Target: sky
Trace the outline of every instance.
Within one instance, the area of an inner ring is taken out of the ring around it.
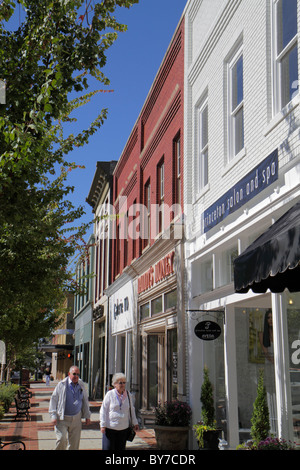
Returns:
[[[84,165],[86,169],[78,169],[68,174],[68,183],[75,187],[73,194],[68,196],[75,206],[83,205],[87,214],[81,219],[84,223],[93,219],[92,207],[85,203],[94,177],[97,161],[119,160],[121,154],[137,119],[175,31],[188,0],[142,0],[137,4],[133,5],[132,9],[118,8],[116,15],[117,19],[128,26],[127,32],[119,34],[118,38],[114,44],[107,52],[107,63],[103,71],[110,80],[110,93],[100,93],[93,98],[92,102],[81,108],[76,127],[79,131],[87,126],[100,112],[101,108],[108,108],[108,117],[103,125],[90,140],[89,144],[84,147],[77,149],[67,156],[68,161],[72,161],[79,165]]]

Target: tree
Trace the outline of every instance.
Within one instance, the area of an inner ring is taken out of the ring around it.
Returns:
[[[257,444],[261,441],[267,438],[270,429],[269,414],[266,391],[264,383],[264,371],[261,369],[259,372],[259,377],[257,389],[257,395],[254,404],[253,408],[253,412],[251,420],[251,435],[255,444]]]
[[[83,209],[74,207],[67,199],[73,188],[67,185],[67,175],[77,166],[65,159],[73,149],[87,144],[91,135],[97,131],[107,117],[107,110],[103,109],[87,128],[75,135],[64,136],[66,123],[73,123],[72,112],[92,99],[94,94],[103,90],[89,91],[89,77],[96,78],[103,88],[110,84],[100,69],[106,64],[105,52],[117,38],[118,33],[126,30],[126,26],[119,23],[113,15],[118,7],[130,7],[139,0],[19,0],[19,5],[26,11],[25,21],[12,31],[7,29],[7,22],[14,13],[17,4],[12,0],[0,0],[0,64],[1,78],[6,84],[6,104],[0,104],[0,324],[1,338],[14,354],[42,336],[48,336],[57,321],[56,313],[63,300],[66,291],[72,287],[72,274],[69,269],[69,262],[81,242],[86,227],[73,227],[74,222],[81,216]]]

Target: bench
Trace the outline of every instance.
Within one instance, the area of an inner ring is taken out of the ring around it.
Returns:
[[[26,399],[30,399],[32,396],[32,392],[27,389],[27,387],[23,386],[22,386],[18,389],[17,394],[18,392],[18,398],[21,400]]]
[[[30,402],[28,398],[21,399],[16,396],[15,398],[15,402],[16,408],[17,413],[15,417],[15,421],[18,417],[22,417],[25,416],[27,420],[29,420],[29,416]]]
[[[4,447],[8,447],[7,451],[8,450],[26,450],[25,442],[19,441],[3,442],[0,437],[0,449],[1,451]]]

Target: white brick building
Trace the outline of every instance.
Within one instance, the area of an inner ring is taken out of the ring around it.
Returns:
[[[300,293],[291,294],[287,289],[281,294],[269,292],[255,295],[250,289],[246,294],[235,294],[233,271],[233,260],[241,253],[261,234],[300,200],[300,102],[298,90],[300,7],[298,0],[189,0],[185,10],[185,71],[184,196],[186,220],[186,296],[189,352],[188,373],[190,386],[189,399],[194,413],[193,423],[201,419],[200,394],[203,366],[208,365],[214,386],[218,420],[231,449],[248,436],[259,369],[264,367],[272,433],[300,443],[300,368],[292,350],[300,336]],[[194,329],[198,322],[206,321],[220,324],[222,333],[215,341],[205,341],[196,336]],[[272,335],[268,352],[262,342],[264,319],[271,309],[273,318]]]

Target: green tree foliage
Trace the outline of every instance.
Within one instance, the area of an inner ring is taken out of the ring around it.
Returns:
[[[18,4],[11,0],[0,0],[0,79],[6,82],[6,104],[0,104],[0,336],[13,355],[42,336],[48,336],[57,321],[57,310],[71,284],[72,275],[68,267],[84,233],[84,228],[73,227],[74,223],[83,213],[82,207],[76,208],[67,199],[73,188],[67,185],[67,176],[76,166],[65,159],[74,148],[85,145],[102,124],[108,114],[106,108],[77,135],[64,136],[66,123],[73,124],[72,112],[92,99],[96,91],[89,92],[89,78],[97,79],[102,88],[110,83],[101,70],[106,62],[105,52],[126,28],[116,20],[114,13],[120,7],[128,8],[139,0],[19,0]],[[18,7],[25,11],[25,20],[14,30],[9,29],[7,23]]]

